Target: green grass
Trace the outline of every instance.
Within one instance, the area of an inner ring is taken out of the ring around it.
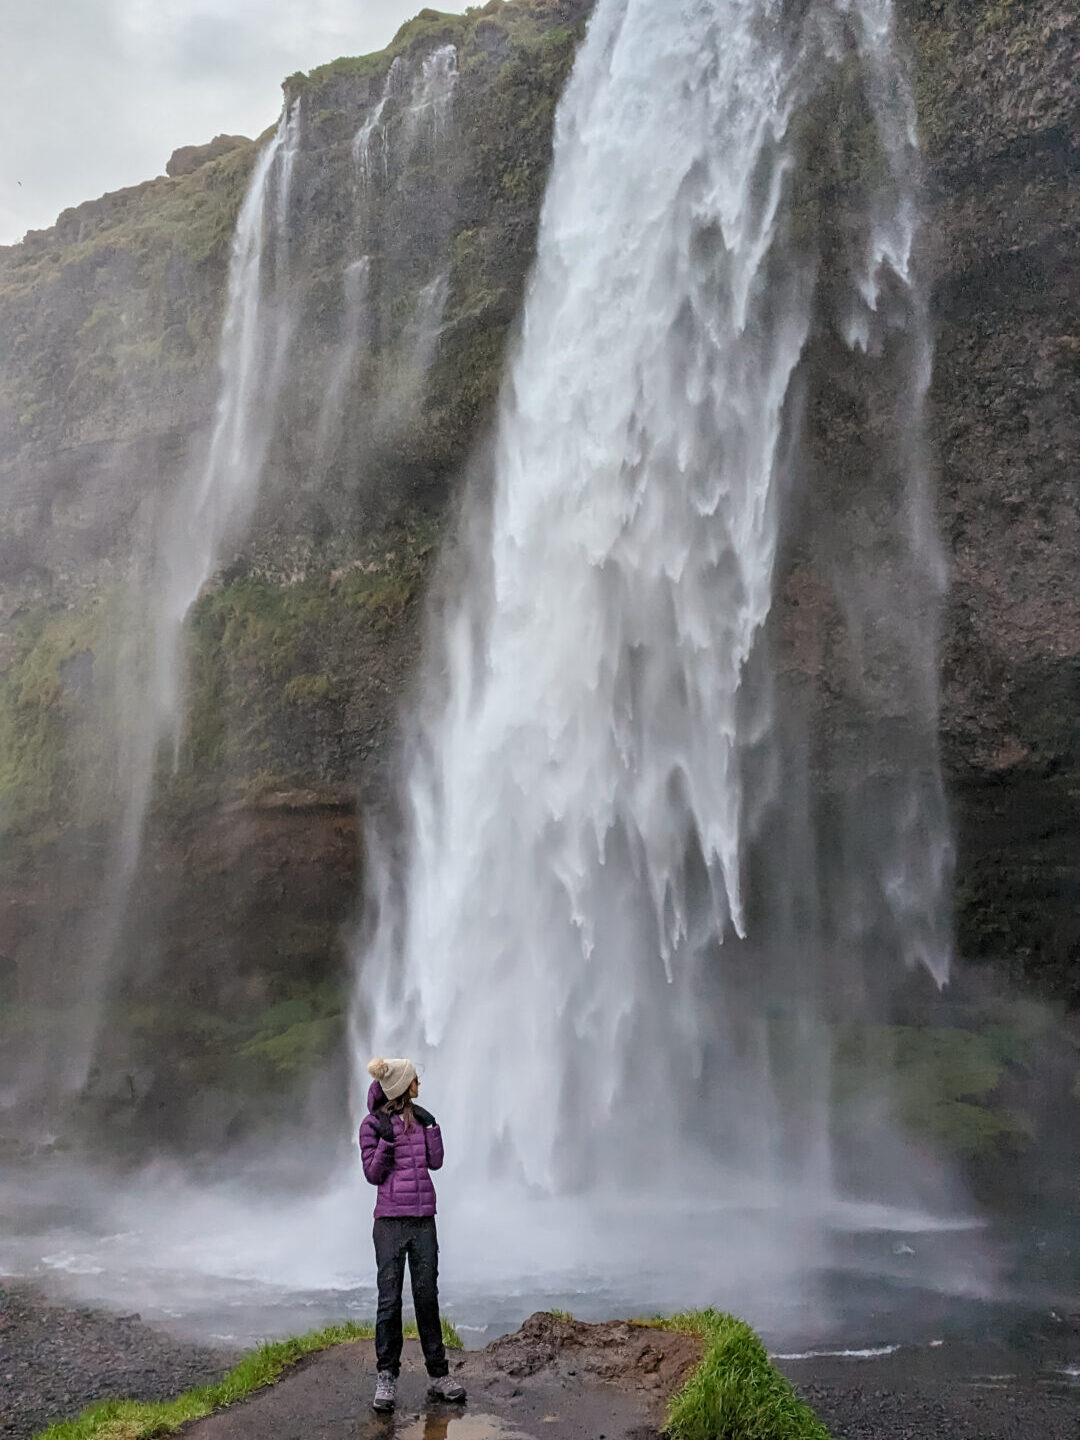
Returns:
[[[217,1383],[191,1390],[166,1402],[106,1401],[87,1409],[77,1419],[57,1424],[36,1436],[34,1440],[143,1440],[175,1433],[184,1426],[248,1397],[255,1391],[273,1383],[306,1355],[351,1341],[374,1337],[373,1324],[346,1322],[291,1339],[267,1343],[245,1356],[238,1365]],[[448,1348],[462,1349],[461,1339],[453,1325],[445,1319],[442,1323],[444,1342]],[[404,1333],[407,1338],[417,1338],[416,1324],[406,1323]]]
[[[700,1336],[706,1344],[703,1359],[668,1407],[665,1432],[672,1440],[830,1440],[829,1432],[771,1363],[763,1345],[750,1326],[725,1313],[709,1309],[639,1322],[656,1327]]]

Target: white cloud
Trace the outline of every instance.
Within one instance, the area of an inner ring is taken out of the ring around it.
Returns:
[[[173,148],[205,142],[220,132],[258,135],[279,111],[281,79],[344,54],[361,54],[384,47],[400,25],[423,6],[423,0],[207,0],[5,0],[0,0],[0,93],[5,97],[0,127],[0,244],[18,240],[26,229],[48,227],[63,208],[162,173]],[[440,0],[439,9],[463,10],[465,0]]]

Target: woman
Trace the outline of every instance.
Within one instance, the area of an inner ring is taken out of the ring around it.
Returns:
[[[376,1333],[377,1384],[372,1407],[379,1412],[394,1410],[402,1346],[401,1300],[405,1265],[408,1260],[417,1326],[429,1380],[428,1398],[464,1402],[465,1388],[449,1376],[449,1367],[442,1338],[437,1289],[436,1195],[429,1171],[441,1168],[444,1156],[441,1132],[431,1113],[413,1103],[420,1087],[414,1063],[406,1058],[388,1059],[374,1058],[367,1067],[374,1080],[368,1092],[368,1114],[361,1124],[359,1138],[365,1178],[378,1188],[373,1234],[378,1278]]]

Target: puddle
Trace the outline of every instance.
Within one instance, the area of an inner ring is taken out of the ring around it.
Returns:
[[[451,1416],[431,1414],[411,1419],[403,1428],[394,1427],[395,1440],[531,1440],[525,1433],[496,1416],[476,1413],[457,1416]]]

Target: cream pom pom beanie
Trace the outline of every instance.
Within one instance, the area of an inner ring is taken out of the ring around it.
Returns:
[[[407,1091],[417,1076],[416,1068],[412,1061],[406,1058],[397,1058],[385,1059],[376,1057],[370,1061],[367,1068],[369,1073],[380,1085],[387,1099],[391,1101],[396,1099]]]

